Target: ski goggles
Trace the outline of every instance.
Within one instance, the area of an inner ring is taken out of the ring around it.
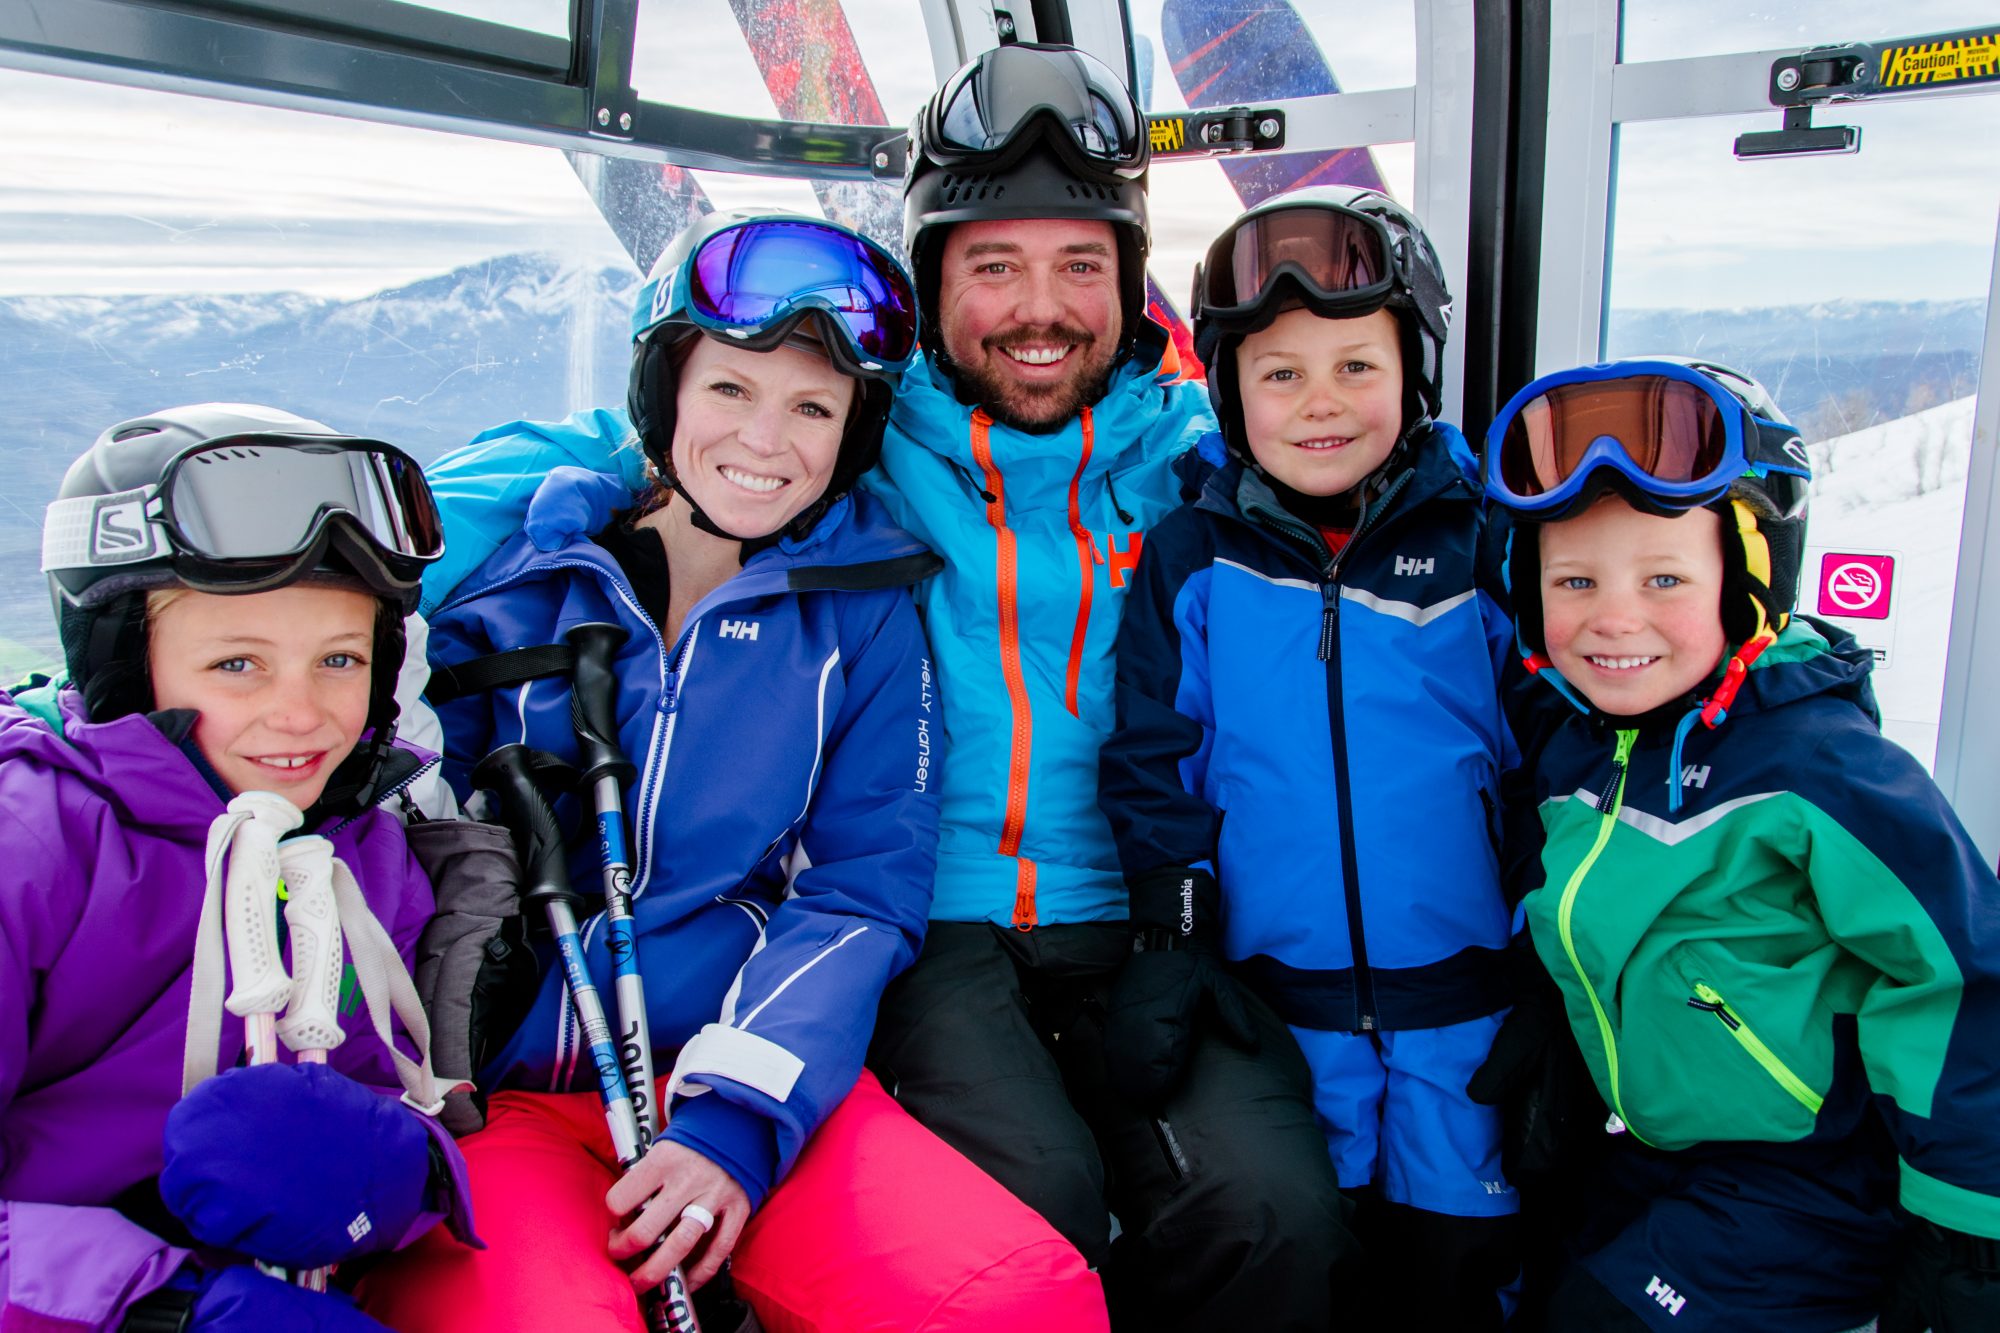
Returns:
[[[963,169],[996,169],[1011,164],[1039,139],[1079,175],[1109,184],[1141,177],[1149,161],[1148,127],[1125,84],[1110,68],[1086,52],[1063,46],[1021,44],[998,47],[952,76],[924,113],[922,152],[943,167]]]
[[[876,379],[901,372],[917,349],[918,307],[906,270],[887,250],[846,229],[808,219],[755,219],[719,230],[700,244],[676,273],[659,277],[650,299],[640,302],[635,338],[677,312],[698,327],[758,351],[770,350],[790,337],[806,314],[817,314],[830,336],[828,350],[836,364],[852,375]]]
[[[1318,314],[1335,318],[1366,315],[1383,306],[1396,288],[1395,242],[1385,221],[1364,213],[1316,203],[1258,213],[1242,220],[1214,242],[1195,274],[1191,311],[1203,321],[1242,322],[1264,314],[1273,284],[1283,277],[1293,278]]]
[[[1756,477],[1782,519],[1804,512],[1811,473],[1808,456],[1794,428],[1759,417],[1709,375],[1671,361],[1627,361],[1563,371],[1533,381],[1507,403],[1488,431],[1485,462],[1487,496],[1516,513],[1540,519],[1561,518],[1612,485],[1641,508],[1671,515],[1714,502],[1742,477]]]
[[[399,450],[378,441],[278,435],[246,435],[206,442],[173,458],[158,483],[114,494],[59,500],[47,507],[41,567],[46,574],[86,568],[114,576],[120,566],[167,561],[178,578],[200,592],[246,593],[286,585],[321,557],[337,533],[342,554],[359,564],[363,579],[379,590],[415,588],[425,567],[443,553],[443,529],[438,509],[418,463]]]

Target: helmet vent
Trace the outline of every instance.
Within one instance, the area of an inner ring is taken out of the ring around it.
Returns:
[[[1118,194],[1115,189],[1095,183],[1071,180],[1065,182],[1065,188],[1072,198],[1090,201],[1114,203],[1118,201]]]
[[[963,177],[947,174],[941,181],[942,202],[948,205],[960,205],[982,201],[998,201],[1004,194],[1006,185],[996,183],[990,175]]]

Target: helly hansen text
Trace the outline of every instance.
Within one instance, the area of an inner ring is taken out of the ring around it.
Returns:
[[[1408,558],[1398,555],[1395,562],[1395,571],[1396,575],[1430,574],[1434,572],[1435,557]]]
[[[1650,1296],[1673,1316],[1677,1318],[1686,1302],[1686,1298],[1678,1293],[1655,1274],[1648,1283],[1646,1294]]]
[[[720,636],[739,640],[756,640],[758,636],[760,621],[738,621],[725,618],[720,621],[719,630]]]

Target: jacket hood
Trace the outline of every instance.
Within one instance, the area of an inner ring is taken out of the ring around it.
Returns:
[[[991,457],[1006,475],[1010,503],[1018,496],[1050,496],[1062,506],[1074,477],[1086,485],[1104,477],[1115,483],[1119,475],[1178,453],[1186,448],[1185,411],[1172,403],[1172,387],[1180,377],[1178,355],[1169,351],[1122,360],[1113,370],[1105,393],[1088,408],[1092,436],[1090,456],[1079,471],[1082,442],[1081,415],[1046,433],[1031,433],[995,423],[989,429]],[[914,448],[936,453],[976,478],[983,472],[973,452],[970,425],[972,409],[959,400],[952,377],[920,354],[903,376],[885,440],[885,456]]]

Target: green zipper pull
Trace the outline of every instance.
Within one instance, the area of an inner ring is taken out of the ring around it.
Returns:
[[[1704,982],[1694,984],[1696,998],[1688,1000],[1689,1006],[1713,1013],[1748,1054],[1787,1092],[1816,1116],[1823,1106],[1823,1098],[1793,1072],[1744,1022],[1741,1017],[1715,989]]]

